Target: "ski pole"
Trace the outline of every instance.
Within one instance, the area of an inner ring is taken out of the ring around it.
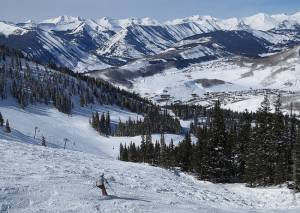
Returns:
[[[109,183],[107,182],[106,182],[108,186],[114,194],[115,196],[116,194],[115,192]]]

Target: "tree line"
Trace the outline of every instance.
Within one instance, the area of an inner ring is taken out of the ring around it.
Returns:
[[[267,95],[256,113],[250,113],[246,111],[242,113],[228,113],[228,110],[222,110],[219,101],[217,101],[211,111],[210,117],[205,124],[192,123],[190,133],[186,134],[185,139],[176,145],[172,141],[167,146],[162,132],[160,141],[152,142],[151,134],[142,137],[142,141],[140,145],[136,145],[133,143],[120,145],[120,160],[136,162],[145,162],[164,167],[179,167],[186,172],[192,172],[200,179],[220,183],[246,182],[249,187],[264,186],[281,184],[292,180],[293,176],[293,165],[297,168],[296,178],[297,185],[300,186],[300,126],[299,122],[294,115],[284,115],[281,110],[281,98],[279,94],[274,105],[274,113],[271,112],[271,105]],[[191,133],[198,139],[194,144],[191,140]]]
[[[111,127],[110,120],[110,116],[109,112],[105,113],[103,112],[101,115],[101,117],[97,111],[96,113],[92,113],[92,118],[90,120],[90,125],[97,131],[101,134],[107,136],[111,135],[112,130]]]
[[[98,112],[92,113],[92,117],[90,119],[90,125],[97,131],[101,134],[106,136],[110,135],[115,136],[124,136],[128,137],[131,136],[144,135],[147,133],[152,133],[150,134],[164,132],[177,134],[181,133],[181,126],[179,121],[177,118],[173,118],[165,109],[162,113],[160,110],[154,109],[145,115],[143,119],[132,120],[131,118],[125,122],[120,121],[113,130],[110,123],[110,116],[109,112],[100,114]]]
[[[130,136],[145,135],[148,133],[152,133],[150,134],[164,132],[177,134],[181,133],[181,128],[180,121],[172,116],[165,110],[162,111],[158,109],[154,109],[146,114],[143,119],[136,120],[132,120],[130,117],[129,120],[125,122],[119,121],[119,122],[116,129],[114,133],[115,136]]]

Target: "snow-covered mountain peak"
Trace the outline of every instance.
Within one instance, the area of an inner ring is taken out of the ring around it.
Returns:
[[[26,33],[28,31],[15,25],[11,24],[7,22],[0,21],[0,36],[1,34],[7,37],[13,34],[16,35],[22,35]]]
[[[295,13],[289,17],[293,18],[291,19],[298,19],[300,22],[300,12],[296,12],[298,13]]]
[[[103,27],[107,30],[118,31],[122,29],[123,28],[119,25],[118,21],[109,17],[105,17],[95,20],[96,23]]]
[[[272,18],[276,20],[281,22],[285,21],[289,19],[289,16],[285,13],[281,13],[283,14],[279,14],[271,15]]]
[[[229,18],[224,20],[220,20],[218,21],[218,25],[219,25],[221,29],[228,30],[238,30],[241,23],[241,19],[240,21],[239,19],[234,17],[235,18]]]
[[[217,19],[211,16],[206,15],[204,16],[198,15],[194,15],[192,16],[179,19],[176,19],[165,22],[165,24],[170,25],[175,25],[187,23],[194,22],[212,21],[216,21]]]
[[[52,19],[48,19],[43,21],[39,23],[39,27],[40,27],[45,30],[51,30],[60,31],[73,30],[75,29],[83,23],[86,20],[80,17],[76,17],[63,15]]]
[[[76,22],[80,22],[84,20],[84,19],[78,16],[76,17],[64,15],[60,16],[59,16],[55,18],[45,20],[40,23],[46,24],[46,23],[59,25],[60,24],[67,24]]]
[[[207,24],[212,26],[216,29],[231,30],[242,30],[247,29],[260,30],[267,31],[278,27],[284,23],[288,26],[292,26],[292,25],[300,23],[300,12],[292,15],[288,15],[283,13],[279,14],[270,15],[265,13],[260,13],[247,17],[240,18],[234,17],[226,19],[220,19],[210,16],[205,16],[195,15],[179,19],[176,19],[165,22],[165,24],[170,25],[175,25],[189,23],[194,23],[202,26]]]
[[[19,27],[23,27],[22,28],[30,30],[36,27],[37,27],[37,23],[35,21],[31,20],[27,20],[27,21],[20,23],[15,24]]]
[[[290,15],[285,14],[285,13],[270,15],[263,13],[259,13],[255,15],[248,17],[243,18],[242,20],[253,29],[266,31],[274,28],[291,27],[297,24],[300,24],[300,12],[297,12],[297,13]]]
[[[279,23],[280,22],[270,16],[264,13],[259,13],[257,14],[252,16],[246,17],[242,19],[246,25],[248,25],[253,29],[266,31],[275,28]]]
[[[159,23],[159,22],[155,20],[148,17],[142,18],[130,17],[132,18],[125,19],[121,19],[120,18],[119,23],[122,28],[125,28],[132,25],[158,25]]]
[[[135,25],[143,25],[147,26],[152,25],[158,25],[160,24],[157,20],[149,18],[150,17],[141,18],[137,18],[133,17],[124,19],[115,19],[108,17],[102,17],[104,18],[97,19],[95,22],[101,26],[107,29],[107,30],[111,30],[117,32],[130,26]]]
[[[22,23],[26,24],[35,24],[36,22],[32,20],[28,20]]]

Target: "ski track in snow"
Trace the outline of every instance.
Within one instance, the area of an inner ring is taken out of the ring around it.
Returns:
[[[298,212],[300,208],[292,205],[292,193],[285,188],[270,188],[256,189],[247,188],[241,184],[214,184],[207,182],[199,181],[188,175],[142,164],[126,163],[100,156],[72,151],[49,148],[4,140],[0,140],[0,150],[1,154],[0,161],[0,208],[2,212],[126,212],[243,212]],[[93,188],[94,181],[103,171],[110,184],[108,191],[112,196],[105,198],[101,197],[98,189]]]

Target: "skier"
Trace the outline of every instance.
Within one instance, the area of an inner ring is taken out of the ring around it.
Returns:
[[[102,173],[101,177],[100,175],[100,180],[96,181],[96,187],[100,188],[102,191],[102,196],[108,196],[105,185],[106,182],[108,184],[107,180],[104,178],[104,173]]]

